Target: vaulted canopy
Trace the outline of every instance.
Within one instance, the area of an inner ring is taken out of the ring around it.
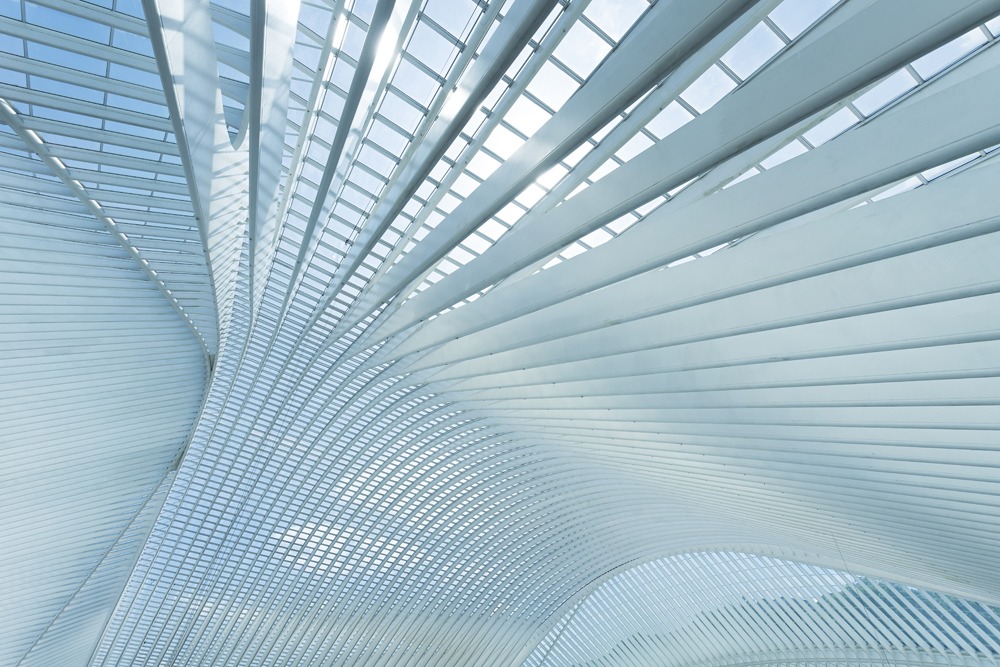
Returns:
[[[0,666],[23,667],[356,666],[373,667],[1000,665],[1000,0],[5,0],[0,8]]]

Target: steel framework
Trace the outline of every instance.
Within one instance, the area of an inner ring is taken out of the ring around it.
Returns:
[[[499,667],[664,666],[1000,665],[1000,113],[1000,0],[5,0],[0,18],[0,667],[326,665]]]

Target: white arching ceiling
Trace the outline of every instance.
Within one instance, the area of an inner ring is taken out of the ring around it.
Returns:
[[[4,370],[0,417],[0,667],[261,665],[472,666],[859,664],[999,664],[1000,600],[1000,184],[1000,0],[251,0],[17,0],[0,5],[0,364]]]

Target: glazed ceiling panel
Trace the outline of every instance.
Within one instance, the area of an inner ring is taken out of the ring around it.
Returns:
[[[67,546],[77,569],[41,568],[18,590],[52,592],[11,627],[11,665],[45,665],[86,645],[91,666],[228,665],[501,665],[997,663],[1000,592],[1000,382],[997,178],[1000,2],[913,0],[551,0],[84,1],[15,3],[0,16],[5,236],[14,267],[4,295],[63,310],[13,320],[3,344],[49,350],[70,334],[130,344],[71,350],[58,368],[17,366],[26,383],[79,388],[93,405],[150,400],[137,409],[32,405],[15,393],[10,405],[50,414],[115,471],[120,451],[102,459],[91,412],[110,434],[140,427],[156,454],[130,451],[146,467],[115,487],[66,479],[59,498],[89,493],[83,542],[54,526],[63,504],[36,510],[44,520],[13,533]],[[11,441],[16,460],[57,481],[59,464],[28,452],[57,438],[38,425]]]

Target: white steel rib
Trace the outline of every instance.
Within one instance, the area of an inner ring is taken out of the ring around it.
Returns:
[[[12,0],[0,11],[0,667],[328,666],[409,667],[1000,665],[1000,114],[1000,0]]]

